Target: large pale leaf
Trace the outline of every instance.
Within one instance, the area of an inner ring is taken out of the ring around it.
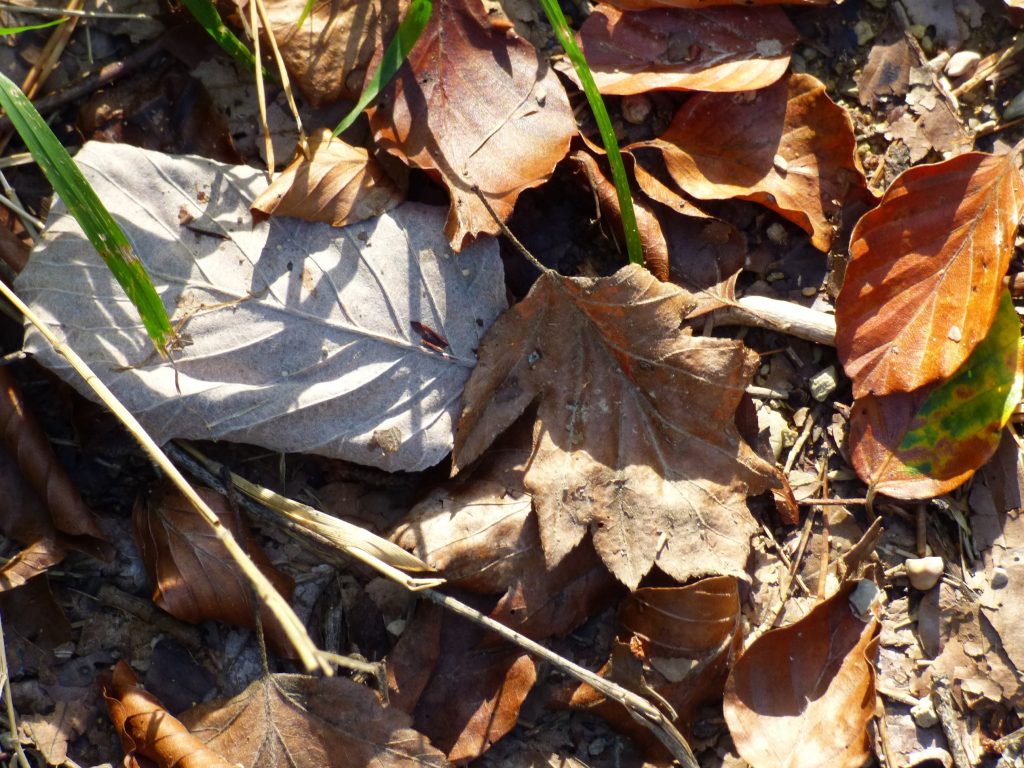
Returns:
[[[854,397],[912,391],[931,382],[946,379],[961,365],[987,333],[998,308],[1002,281],[1014,248],[1015,233],[1024,208],[1024,188],[1015,153],[997,156],[973,152],[940,163],[912,168],[899,176],[887,190],[879,206],[863,216],[854,229],[850,249],[851,259],[836,307],[837,349],[847,374],[853,379]]]
[[[1023,386],[1020,324],[1009,293],[1005,288],[999,310],[988,334],[952,378],[937,386],[929,386],[912,393],[895,392],[881,397],[868,395],[856,401],[850,421],[850,443],[853,463],[859,475],[875,491],[899,498],[934,498],[964,483],[998,448],[1001,432],[1020,400]]]
[[[646,270],[632,264],[607,279],[573,279],[545,273],[523,301],[502,316],[483,341],[479,364],[468,382],[455,445],[454,466],[459,469],[473,460],[533,402],[539,402],[532,455],[524,479],[538,515],[544,552],[549,566],[559,563],[590,530],[596,550],[610,570],[627,586],[634,587],[654,564],[682,582],[703,575],[735,575],[743,579],[754,523],[745,505],[747,493],[763,491],[773,483],[773,470],[741,440],[732,420],[758,358],[736,341],[692,336],[680,323],[696,303],[684,289],[659,282]]]
[[[57,206],[46,235],[17,282],[20,293],[92,366],[159,442],[175,437],[245,441],[279,451],[313,452],[395,470],[417,470],[440,461],[450,449],[455,411],[481,336],[504,305],[504,286],[496,242],[484,241],[455,256],[440,233],[445,217],[443,209],[408,203],[376,218],[343,229],[281,217],[252,227],[247,207],[266,185],[259,171],[193,158],[175,158],[119,145],[88,144],[77,157],[82,169],[120,217],[157,284],[159,294],[192,344],[174,354],[176,369],[152,357],[144,332],[72,219]],[[72,383],[78,379],[36,333],[27,334],[26,348]]]
[[[742,95],[707,93],[693,97],[678,111],[666,133],[650,145],[662,150],[669,173],[685,192],[701,200],[747,199],[773,209],[809,233],[816,248],[827,252],[840,222],[843,204],[854,194],[865,194],[866,182],[855,157],[855,139],[850,116],[827,96],[824,85],[809,74],[794,74],[765,89]]]
[[[509,216],[520,193],[545,181],[565,154],[577,129],[565,90],[538,50],[508,29],[493,26],[479,0],[437,0],[429,24],[369,118],[378,147],[441,178],[453,199],[445,231],[456,249],[480,233],[498,233],[500,228],[472,188],[476,185],[502,220]]]
[[[783,12],[777,8],[751,9],[746,8],[666,9],[624,13],[609,5],[599,5],[580,28],[581,43],[599,89],[603,94],[620,95],[640,93],[655,89],[670,89],[721,92],[753,90],[771,85],[786,72],[796,31]]]

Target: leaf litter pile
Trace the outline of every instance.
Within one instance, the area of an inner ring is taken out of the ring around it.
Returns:
[[[263,603],[215,531],[152,464],[46,338],[11,309],[3,323],[0,476],[8,502],[0,518],[4,760],[18,766],[665,766],[1017,766],[1024,762],[1024,610],[1022,260],[1024,75],[1019,71],[1024,8],[1012,0],[749,3],[630,0],[564,5],[608,108],[627,169],[645,265],[627,264],[622,205],[581,84],[537,4],[439,0],[407,60],[350,129],[330,134],[377,70],[407,8],[386,3],[268,0],[219,6],[227,27],[264,56],[263,83],[214,44],[183,7],[105,4],[54,28],[21,33],[0,57],[4,70],[30,93],[137,251],[177,331],[166,358],[154,350],[139,316],[74,219],[32,166],[15,161],[0,221],[2,276],[60,340],[76,351],[191,477],[220,525],[298,614],[328,673],[309,674],[281,617]],[[39,19],[4,10],[6,27]]]

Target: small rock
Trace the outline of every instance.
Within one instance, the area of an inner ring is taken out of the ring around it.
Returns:
[[[767,229],[766,232],[768,239],[773,243],[779,245],[784,245],[788,240],[788,234],[784,226],[777,222],[773,222]]]
[[[804,286],[801,290],[801,294],[805,297],[813,297],[817,295],[819,289],[814,286]]]
[[[628,122],[635,125],[642,124],[650,115],[652,108],[652,104],[649,98],[643,94],[624,95],[621,104],[621,111],[623,118]]]
[[[908,578],[912,586],[919,591],[926,591],[932,588],[939,580],[943,574],[944,566],[942,558],[937,556],[906,559],[905,566]]]
[[[939,723],[939,719],[930,696],[924,696],[911,708],[910,713],[916,725],[922,728],[929,728]]]
[[[998,566],[993,568],[990,583],[991,589],[1001,589],[1006,587],[1009,581],[1008,572],[1003,568]]]
[[[953,764],[953,759],[949,752],[939,747],[929,747],[929,748],[913,752],[907,756],[907,768],[911,768],[926,767],[930,768],[936,765],[940,765],[944,768],[952,768]]]
[[[835,366],[829,366],[811,377],[809,382],[810,392],[813,398],[819,402],[824,402],[827,397],[837,388],[837,376]]]
[[[979,53],[971,50],[962,50],[952,55],[949,59],[945,66],[945,73],[950,77],[955,78],[967,76],[973,73],[979,62],[981,57]]]
[[[1010,101],[1004,111],[1002,117],[1003,121],[1010,121],[1018,118],[1024,116],[1024,91],[1021,91]]]

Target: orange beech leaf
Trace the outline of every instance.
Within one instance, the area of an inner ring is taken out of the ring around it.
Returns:
[[[845,280],[836,304],[837,350],[846,372],[852,378],[854,398],[912,391],[927,384],[948,378],[967,358],[988,332],[998,308],[1002,282],[1014,249],[1015,232],[1024,209],[1024,186],[1014,153],[1000,156],[971,152],[940,163],[908,169],[891,184],[878,207],[864,215],[854,228]]]
[[[624,13],[609,5],[598,5],[581,27],[579,35],[581,44],[599,90],[608,95],[630,95],[660,89],[720,92],[755,90],[773,84],[785,74],[797,33],[784,13],[778,8],[749,9],[742,8],[661,9]]]
[[[42,574],[51,567],[62,561],[66,554],[65,548],[58,542],[53,539],[41,539],[23,548],[0,568],[0,593],[23,585],[31,579]]]
[[[372,0],[321,0],[315,3],[308,17],[300,27],[295,24],[303,12],[307,0],[263,0],[270,24],[291,79],[315,108],[328,105],[344,98],[356,98],[361,92],[369,63],[375,54],[394,34],[407,3]],[[238,4],[248,8],[248,2]]]
[[[675,725],[684,729],[691,727],[694,709],[703,702],[721,696],[729,666],[742,638],[742,628],[738,582],[733,577],[713,577],[682,587],[639,589],[625,600],[619,612],[617,638],[610,660],[601,671],[602,675],[642,695],[652,690],[673,707],[678,715]],[[668,758],[665,750],[649,730],[639,725],[622,706],[609,700],[588,685],[582,684],[572,692],[566,702],[570,706],[594,712],[637,741],[656,759]]]
[[[479,757],[515,726],[521,706],[537,679],[536,665],[527,654],[507,643],[485,644],[489,637],[483,629],[443,611],[439,606],[422,603],[388,658],[389,688],[396,701],[413,716],[416,729],[429,737],[431,742],[446,752],[449,760],[461,764]],[[479,609],[482,603],[468,599]]]
[[[877,653],[880,622],[873,616],[866,622],[856,616],[849,601],[856,584],[850,582],[831,597],[815,607],[807,616],[784,628],[773,630],[758,638],[735,663],[725,687],[724,715],[739,755],[754,768],[860,768],[871,753],[868,725],[875,713],[875,670],[872,662]]]
[[[502,220],[507,220],[520,193],[545,181],[568,150],[570,140],[577,130],[565,90],[538,50],[510,30],[492,26],[479,0],[436,0],[430,22],[369,117],[377,146],[414,166],[429,171],[448,188],[452,201],[444,232],[456,250],[481,233],[496,234],[501,230],[473,190],[475,184]]]
[[[272,215],[292,216],[309,221],[324,221],[337,228],[378,216],[404,200],[404,193],[379,164],[364,148],[352,146],[332,136],[329,130],[323,129],[308,140],[311,157],[308,161],[299,149],[291,162],[252,203],[253,219],[258,223]]]
[[[248,628],[255,627],[255,611],[259,609],[266,640],[279,655],[291,658],[295,654],[279,622],[255,597],[247,580],[210,529],[185,498],[168,482],[158,486],[136,502],[133,512],[134,534],[149,578],[154,587],[153,601],[161,608],[179,619],[192,623],[213,619]],[[210,489],[198,488],[197,492],[213,510],[258,567],[283,596],[290,597],[293,586],[292,580],[273,566],[248,529],[233,513],[224,497]]]
[[[352,768],[356,766],[373,766],[377,768],[445,768],[449,765],[441,753],[421,734],[411,728],[408,715],[394,707],[383,706],[377,695],[365,687],[342,677],[320,678],[291,674],[273,674],[254,681],[246,690],[229,700],[212,702],[195,707],[182,715],[182,721],[195,736],[236,764],[252,768]]]
[[[744,575],[754,525],[745,498],[775,485],[775,471],[740,439],[733,420],[758,358],[736,341],[694,336],[679,324],[696,302],[680,287],[662,283],[641,267],[631,264],[607,279],[568,278],[549,272],[541,276],[525,299],[502,315],[485,336],[464,395],[464,408],[457,427],[453,460],[454,472],[473,461],[534,402],[539,403],[531,456],[524,478],[525,489],[533,496],[546,563],[554,567],[590,533],[595,548],[606,566],[627,586],[633,589],[654,564],[680,581],[706,575]]]
[[[28,408],[15,379],[6,367],[0,367],[0,386],[4,395],[0,398],[0,428],[6,448],[15,459],[21,474],[38,496],[46,502],[50,520],[26,520],[22,510],[16,509],[11,512],[20,522],[7,521],[5,528],[13,537],[27,543],[63,534],[60,538],[62,544],[103,560],[112,560],[115,551],[100,528],[94,512],[85,504],[66,471],[57,458],[41,426]]]
[[[101,683],[111,720],[121,740],[125,755],[125,765],[129,768],[143,768],[146,764],[138,758],[149,758],[160,768],[237,768],[234,764],[207,747],[165,709],[159,701],[140,686],[132,669],[124,661],[118,661],[107,679]]]
[[[826,96],[824,85],[808,74],[795,74],[767,88],[745,94],[700,94],[687,101],[676,114],[667,132],[647,145],[661,150],[670,175],[686,193],[701,200],[739,199],[750,200],[770,208],[808,232],[816,249],[828,251],[841,218],[843,204],[854,195],[867,196],[865,178],[856,160],[854,130],[848,113]]]

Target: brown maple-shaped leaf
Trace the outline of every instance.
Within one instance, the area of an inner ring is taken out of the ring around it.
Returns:
[[[628,95],[659,89],[723,92],[754,90],[771,85],[785,74],[797,32],[779,8],[748,9],[744,8],[659,9],[624,13],[609,5],[598,5],[581,27],[579,35],[584,52],[600,92],[612,95]]]
[[[404,200],[404,193],[366,149],[350,145],[332,136],[329,130],[323,129],[308,139],[311,156],[307,161],[300,148],[292,161],[251,204],[254,221],[262,221],[272,215],[291,216],[310,221],[324,221],[338,228],[378,216]]]
[[[537,49],[504,27],[492,27],[479,0],[442,0],[435,2],[432,18],[406,61],[369,116],[377,145],[412,165],[427,170],[444,183],[453,199],[444,233],[458,251],[468,239],[482,233],[495,234],[501,230],[472,188],[476,185],[500,217],[507,220],[520,193],[545,181],[565,154],[577,129],[565,90]]]
[[[1015,232],[1024,209],[1024,188],[1015,153],[997,156],[972,151],[940,163],[912,168],[900,175],[887,190],[879,206],[862,217],[853,231],[846,277],[836,305],[837,351],[847,374],[852,378],[854,397],[910,391],[952,375],[987,334],[998,309],[1002,282],[1014,249]]]
[[[140,686],[132,669],[124,661],[119,661],[105,680],[101,683],[110,716],[124,748],[126,768],[144,768],[155,763],[158,768],[236,768],[233,762],[229,761],[191,734],[187,728],[167,711],[159,701]]]
[[[677,713],[676,726],[690,729],[694,709],[702,702],[720,697],[732,657],[742,637],[738,581],[731,577],[713,577],[682,587],[639,589],[625,600],[619,612],[617,638],[609,661],[602,670],[602,675],[645,697],[653,690],[661,700],[668,702]],[[643,745],[653,759],[666,759],[668,755],[649,730],[639,725],[621,705],[610,701],[588,685],[582,684],[565,699],[569,706],[595,712]]]
[[[234,763],[255,768],[354,768],[359,765],[380,768],[441,768],[449,764],[421,733],[411,728],[409,716],[396,708],[382,706],[377,696],[367,688],[343,677],[321,678],[288,674],[275,674],[255,680],[245,691],[229,700],[202,704],[183,714],[181,719],[194,735]]]
[[[737,199],[751,200],[774,210],[809,233],[816,248],[827,252],[840,222],[843,204],[854,196],[866,196],[866,181],[855,156],[855,139],[851,120],[847,112],[828,98],[823,84],[807,74],[794,74],[765,89],[743,94],[698,94],[679,109],[666,133],[647,145],[660,149],[672,178],[688,194],[703,200]]]
[[[590,532],[597,553],[616,577],[632,589],[654,564],[680,581],[708,575],[744,575],[754,523],[745,505],[747,495],[772,486],[775,472],[741,440],[732,421],[758,358],[736,341],[694,336],[680,324],[695,303],[684,289],[661,283],[642,267],[629,265],[607,279],[566,278],[550,272],[542,275],[525,299],[501,316],[481,343],[478,362],[464,391],[464,409],[457,426],[453,463],[456,472],[477,458],[531,403],[538,402],[533,449],[523,483],[533,496],[547,564],[554,567]]]
[[[392,37],[407,3],[403,1],[387,2],[360,0],[321,0],[314,4],[308,17],[300,27],[296,24],[306,5],[305,0],[263,0],[270,24],[290,76],[313,106],[325,106],[343,98],[355,98],[360,94],[369,64],[377,49]]]
[[[255,611],[259,611],[267,641],[279,656],[293,657],[294,651],[279,622],[255,597],[248,581],[220,542],[187,500],[170,483],[164,483],[137,500],[133,512],[134,534],[150,581],[154,586],[153,600],[161,608],[179,619],[192,623],[214,619],[249,628],[255,627]],[[251,559],[283,596],[290,597],[293,586],[292,580],[273,566],[245,523],[236,516],[223,496],[209,489],[198,487],[197,492],[218,516],[221,522],[243,546]]]
[[[854,614],[849,599],[856,585],[849,583],[794,624],[769,632],[757,639],[735,663],[727,682],[724,703],[724,716],[740,756],[755,768],[859,768],[871,753],[868,725],[875,712],[875,659],[880,624],[874,617],[865,622]]]

